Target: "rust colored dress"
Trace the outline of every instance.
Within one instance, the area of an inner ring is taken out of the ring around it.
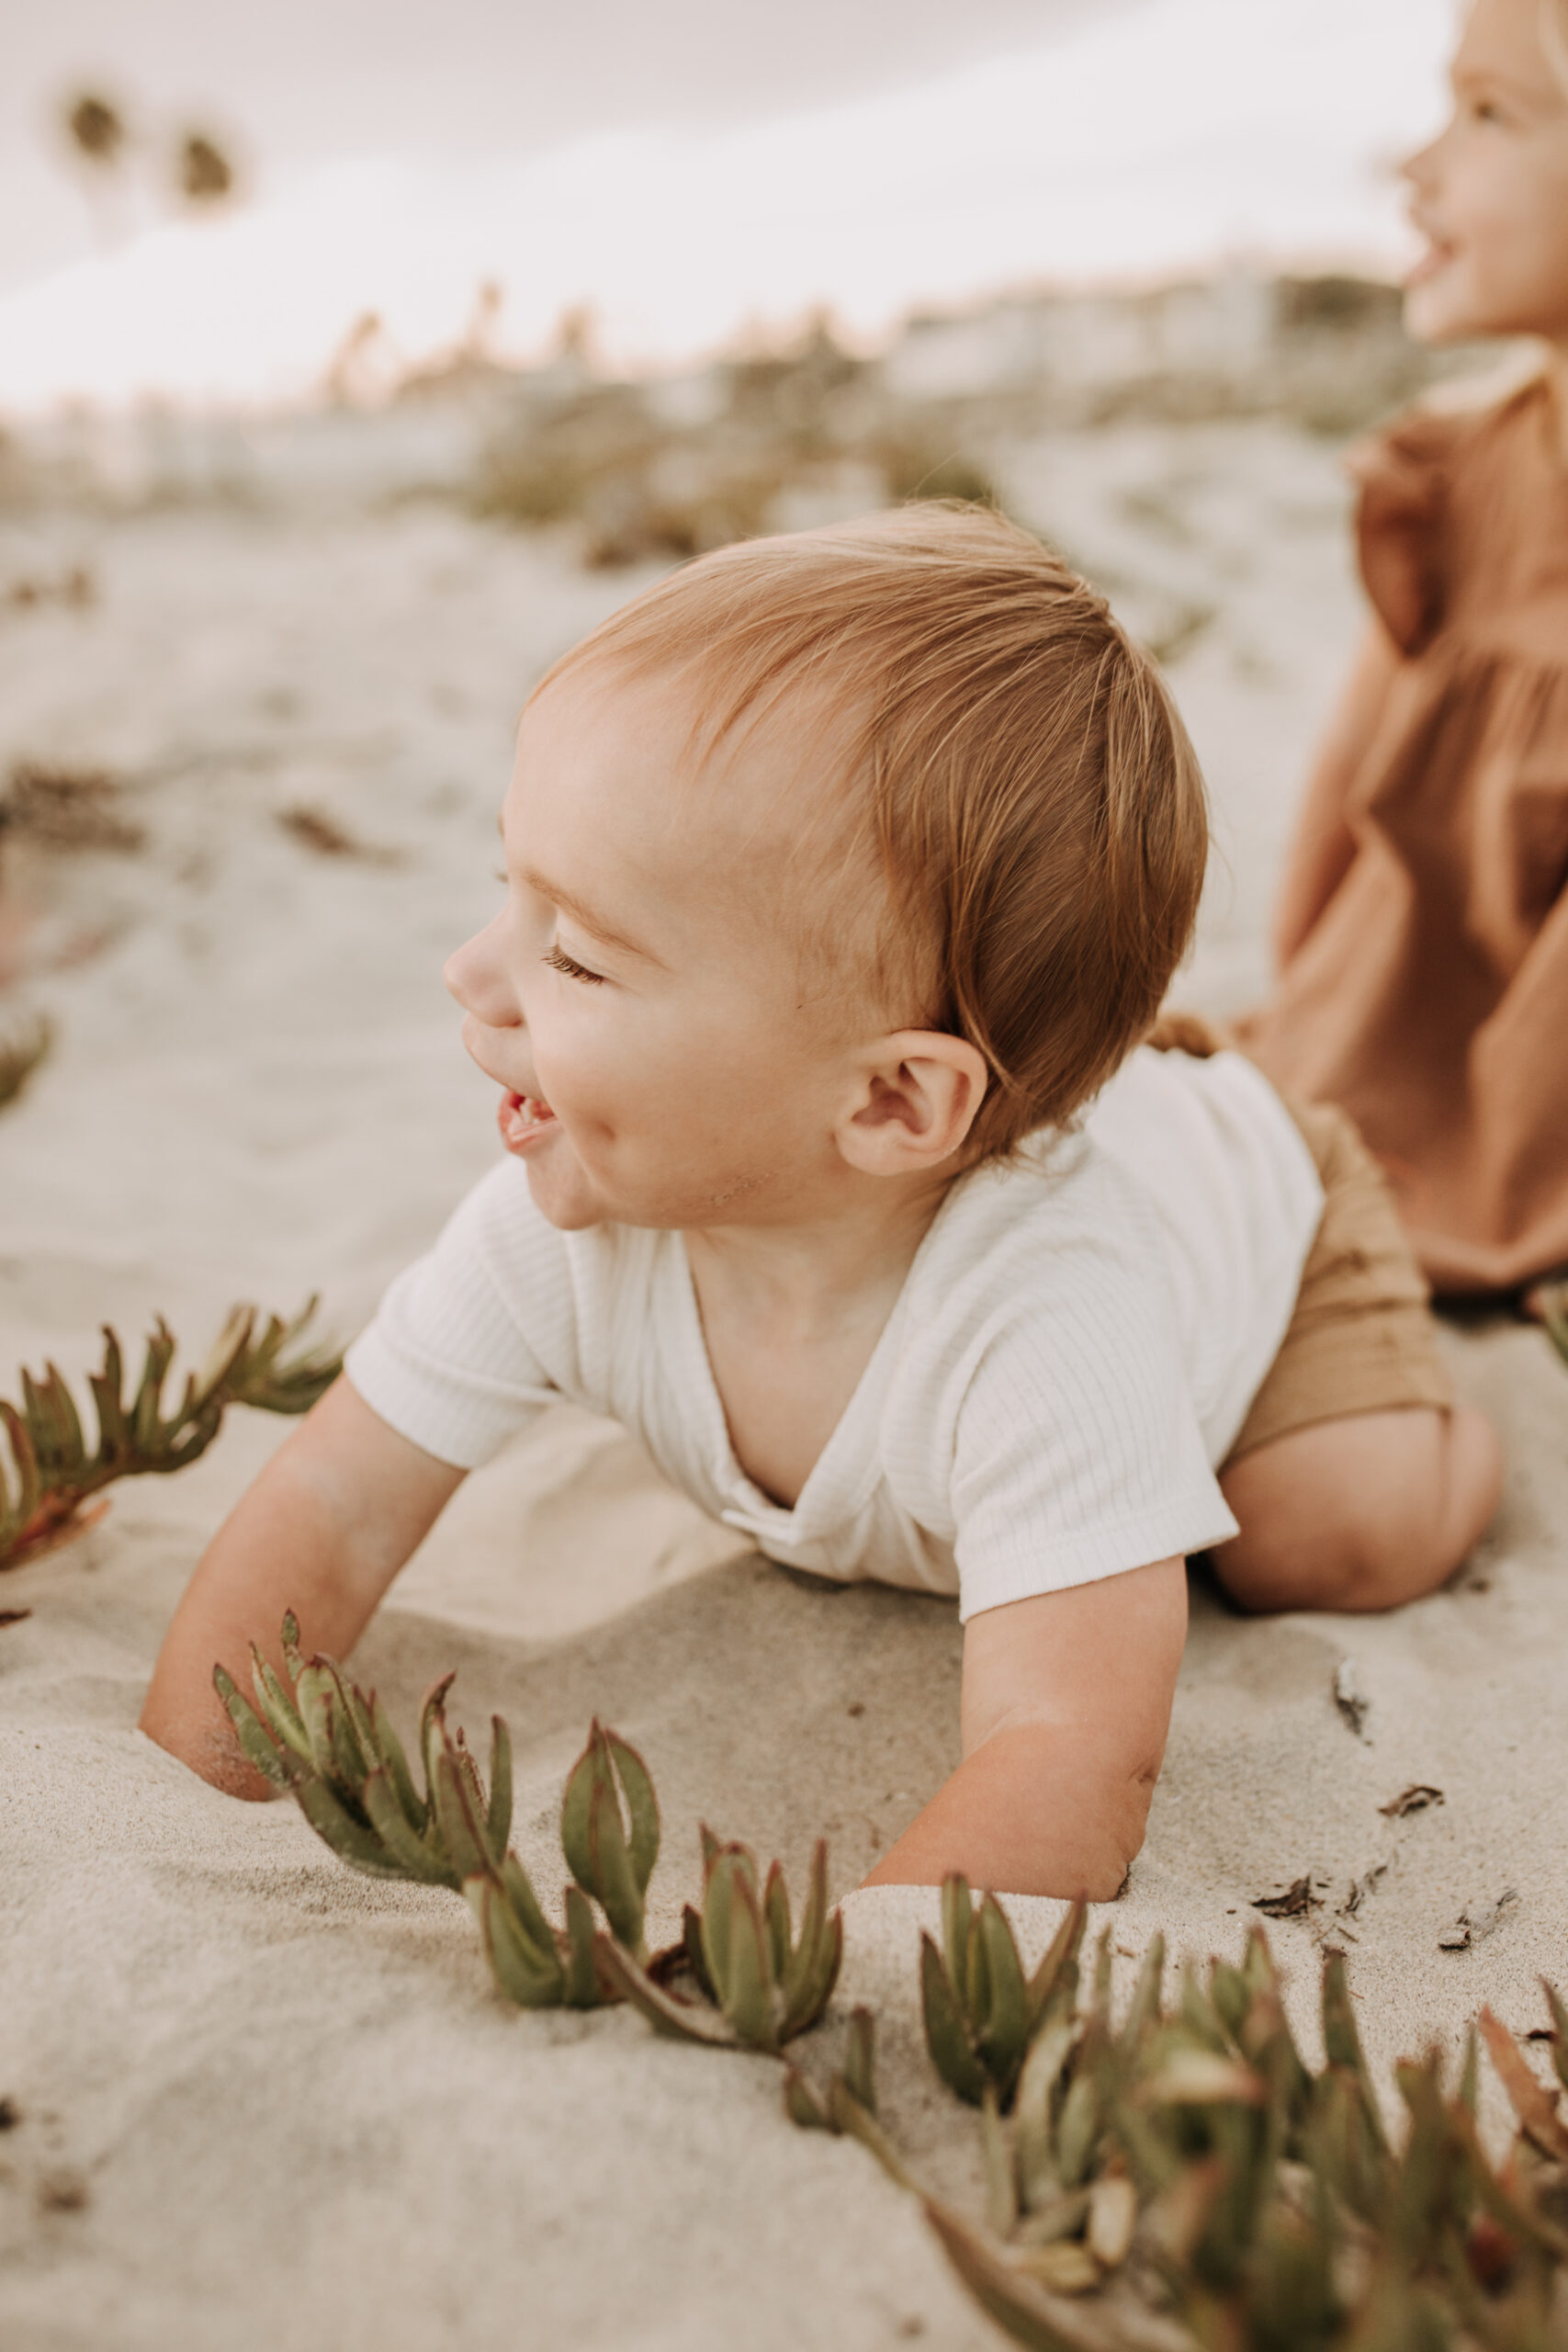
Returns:
[[[1505,1290],[1568,1261],[1568,487],[1552,394],[1542,379],[1491,409],[1463,416],[1413,413],[1352,458],[1361,486],[1359,528],[1362,577],[1401,657],[1352,776],[1342,813],[1355,847],[1346,872],[1283,970],[1272,999],[1240,1024],[1239,1041],[1283,1091],[1348,1108],[1389,1174],[1427,1276],[1439,1292]]]

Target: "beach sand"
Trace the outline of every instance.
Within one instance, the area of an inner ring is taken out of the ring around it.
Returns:
[[[286,1804],[246,1807],[207,1790],[132,1729],[161,1630],[205,1539],[288,1426],[236,1410],[213,1451],[181,1477],[129,1483],[85,1540],[0,1580],[0,1605],[33,1612],[0,1634],[0,2087],[17,2119],[0,2137],[0,2337],[21,2352],[224,2346],[692,2347],[995,2344],[919,2219],[858,2146],[791,2128],[769,2062],[660,2044],[633,2014],[523,2016],[499,2002],[460,1901],[351,1876]],[[0,1123],[0,1315],[5,1360],[85,1371],[106,1318],[130,1342],[160,1309],[197,1353],[236,1296],[288,1310],[319,1288],[324,1323],[345,1338],[494,1153],[492,1093],[460,1053],[441,956],[494,906],[494,823],[517,706],[540,667],[639,582],[581,571],[568,545],[506,536],[435,507],[313,519],[207,507],[118,518],[44,513],[0,527],[0,588],[86,566],[96,600],[0,605],[0,760],[109,772],[141,848],[64,854],[7,838],[9,1009],[45,1006],[60,1023],[53,1055]],[[1147,1842],[1122,1900],[1096,1916],[1130,1955],[1159,1927],[1181,1953],[1237,1952],[1258,1901],[1309,1881],[1304,1913],[1269,1925],[1308,2043],[1322,1944],[1343,1946],[1374,2065],[1459,2032],[1483,2000],[1518,2031],[1544,2021],[1539,1974],[1567,1982],[1568,1381],[1538,1333],[1496,1320],[1446,1332],[1460,1385],[1504,1427],[1512,1467],[1497,1527],[1449,1589],[1389,1619],[1235,1619],[1197,1575],[1191,1637]],[[951,1606],[874,1589],[828,1589],[769,1567],[699,1519],[617,1432],[563,1408],[466,1487],[364,1642],[356,1664],[408,1728],[426,1683],[456,1666],[455,1713],[479,1739],[491,1709],[508,1716],[518,1752],[518,1850],[554,1900],[558,1791],[595,1711],[644,1749],[664,1804],[654,1928],[697,1890],[698,1820],[782,1856],[797,1883],[819,1832],[844,1894],[955,1760],[960,1635]],[[1008,487],[1173,655],[1173,678],[1214,788],[1220,854],[1184,999],[1224,1013],[1259,986],[1267,899],[1306,757],[1358,623],[1334,451],[1279,425],[1106,430],[1012,453]],[[937,2086],[919,2047],[914,1954],[929,1894],[852,1894],[838,2018],[860,1996],[879,2007],[885,2112],[928,2178],[978,2206],[975,2119]],[[364,849],[327,854],[277,820],[303,808]],[[1438,1936],[1513,1890],[1491,1934],[1456,1953]],[[1346,1658],[1369,1704],[1358,1735],[1333,1697]],[[1022,1940],[1038,1950],[1061,1906],[1013,1904]],[[1398,1819],[1382,1809],[1416,1782],[1444,1800]]]

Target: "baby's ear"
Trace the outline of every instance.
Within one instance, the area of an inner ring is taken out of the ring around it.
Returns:
[[[894,1033],[879,1041],[863,1061],[855,1100],[836,1132],[839,1148],[847,1163],[863,1172],[880,1175],[913,1174],[939,1167],[966,1140],[985,1094],[989,1076],[982,1055],[965,1040],[944,1033],[911,1030]]]

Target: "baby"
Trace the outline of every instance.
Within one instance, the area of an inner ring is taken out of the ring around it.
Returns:
[[[397,1279],[334,1387],[278,1452],[213,1541],[175,1616],[147,1697],[142,1727],[213,1782],[260,1796],[209,1686],[215,1658],[237,1671],[294,1606],[309,1643],[344,1653],[464,1476],[560,1396],[621,1419],[679,1487],[781,1563],[958,1597],[965,1626],[961,1765],[882,1858],[872,1881],[936,1883],[954,1868],[994,1890],[1111,1897],[1141,1843],[1185,1641],[1185,1555],[1203,1548],[1244,1609],[1385,1609],[1431,1589],[1457,1566],[1495,1509],[1500,1457],[1490,1426],[1450,1398],[1417,1273],[1380,1179],[1341,1114],[1294,1111],[1237,1055],[1141,1048],[1193,926],[1208,846],[1201,777],[1161,681],[1092,592],[1038,543],[997,516],[924,506],[843,528],[739,545],[683,569],[615,616],[550,672],[525,711],[503,816],[506,902],[447,967],[471,1057],[502,1090],[502,1160],[458,1208],[431,1254]]]

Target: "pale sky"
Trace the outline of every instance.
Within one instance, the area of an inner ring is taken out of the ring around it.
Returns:
[[[912,305],[960,303],[1030,281],[1151,277],[1237,260],[1398,268],[1406,247],[1392,161],[1435,122],[1454,0],[580,0],[547,10],[534,0],[273,0],[266,8],[209,0],[0,0],[7,69],[0,94],[0,411],[85,396],[113,404],[147,395],[246,402],[306,394],[355,316],[374,307],[409,356],[425,356],[458,334],[481,277],[502,283],[502,342],[520,354],[539,349],[564,306],[592,303],[611,357],[669,366],[752,325],[783,330],[818,302],[870,337]],[[99,227],[51,128],[62,95],[101,86],[152,140],[200,122],[234,141],[245,162],[248,200],[224,217],[178,223],[145,198]]]

